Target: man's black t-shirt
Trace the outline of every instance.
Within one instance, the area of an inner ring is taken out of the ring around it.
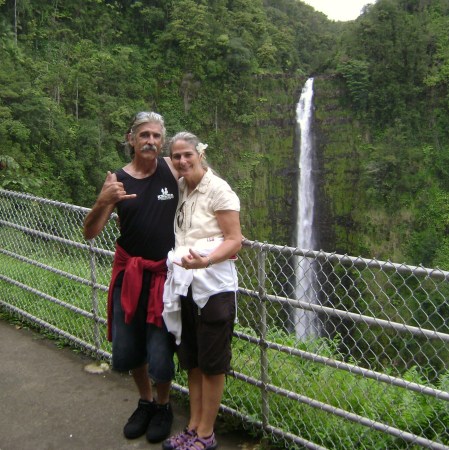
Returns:
[[[117,205],[117,210],[120,222],[120,236],[116,242],[131,256],[137,256],[156,261],[166,258],[169,251],[173,248],[175,243],[173,222],[178,202],[178,186],[177,182],[164,158],[160,157],[154,175],[141,179],[136,179],[121,169],[116,172],[117,180],[123,183],[127,194],[137,194],[136,198],[121,201]]]

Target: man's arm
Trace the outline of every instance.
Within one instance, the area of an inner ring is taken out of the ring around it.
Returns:
[[[174,177],[178,180],[179,176],[179,175],[175,168],[174,167],[170,157],[164,157],[164,158],[168,165]]]
[[[101,191],[96,201],[91,210],[86,217],[84,221],[84,226],[83,230],[85,239],[92,239],[98,235],[102,231],[115,207],[116,203],[125,199],[135,198],[136,194],[127,195],[122,183],[117,181],[117,176],[108,171],[106,178]]]

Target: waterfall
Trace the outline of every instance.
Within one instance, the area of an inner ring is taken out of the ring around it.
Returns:
[[[314,148],[312,130],[313,104],[313,78],[309,78],[303,89],[296,109],[297,127],[300,138],[298,197],[296,235],[296,247],[305,250],[313,250],[316,245],[313,226],[314,222],[314,213],[315,193],[313,173],[313,155]],[[296,299],[311,303],[318,303],[315,289],[316,279],[313,260],[302,256],[296,256],[295,272],[296,284],[295,291]],[[310,336],[319,335],[318,324],[316,313],[299,308],[294,308],[293,319],[296,335],[299,339],[303,340]]]

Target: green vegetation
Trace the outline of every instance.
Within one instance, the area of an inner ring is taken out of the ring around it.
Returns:
[[[288,390],[292,386],[300,386],[299,392],[302,396],[314,399],[362,416],[447,444],[449,440],[442,415],[447,417],[444,407],[438,400],[396,387],[390,386],[340,370],[340,371],[269,349],[267,357],[270,365],[269,383]],[[349,448],[385,448],[392,449],[411,448],[405,441],[364,427],[307,405],[272,394],[268,394],[270,406],[270,422],[278,427],[328,448],[342,449]],[[345,357],[337,351],[340,345],[338,336],[334,340],[322,339],[299,343],[295,339],[273,327],[266,340],[343,361]],[[261,421],[261,394],[260,389],[229,379],[225,395],[226,403],[250,414],[257,408],[257,418]],[[250,377],[259,374],[260,369],[257,363],[258,350],[250,346],[244,341],[234,340],[233,359],[233,369]],[[403,376],[408,381],[431,386],[415,367],[411,367]],[[447,382],[448,372],[446,370],[434,387],[444,386]],[[239,329],[240,332],[252,333],[252,329]]]
[[[75,281],[72,276],[78,276],[86,279],[90,278],[84,255],[78,249],[60,254],[59,246],[48,243],[44,247],[40,246],[40,253],[36,255],[36,244],[28,241],[18,234],[18,240],[21,252],[39,261],[41,265],[52,267],[71,275],[68,279],[59,274],[50,272],[42,267],[23,263],[0,253],[0,263],[2,267],[2,275],[14,280],[18,285],[2,283],[0,290],[0,298],[6,299],[9,304],[32,315],[59,329],[68,331],[75,337],[89,343],[95,343],[95,332],[92,317],[92,288]],[[106,330],[104,326],[99,326],[99,341],[104,345],[100,348],[105,351],[110,351],[111,347],[106,338]],[[106,306],[105,295],[101,293],[101,300],[98,305],[97,316],[106,318]],[[109,281],[109,269],[108,276],[99,276],[98,282],[107,285]],[[3,235],[2,238],[13,241],[14,236],[11,232],[8,236]],[[32,287],[33,291],[23,289],[20,285]],[[43,247],[49,256],[43,256]],[[36,295],[36,291],[42,293],[43,297]],[[3,234],[7,231],[0,230]],[[79,315],[82,310],[84,315]]]
[[[448,111],[448,50],[449,2],[445,0],[421,1],[393,0],[379,0],[366,9],[364,14],[344,31],[335,58],[335,72],[346,95],[338,96],[338,108],[328,112],[324,110],[330,101],[325,95],[336,85],[327,86],[323,95],[317,86],[317,100],[322,107],[323,120],[331,121],[343,117],[349,117],[346,123],[323,125],[321,131],[333,141],[322,150],[328,162],[326,170],[330,175],[325,187],[327,195],[332,198],[333,213],[337,223],[344,223],[343,227],[336,229],[336,246],[354,254],[445,269],[449,269],[447,257],[448,201],[449,116]],[[330,136],[338,134],[334,141]]]

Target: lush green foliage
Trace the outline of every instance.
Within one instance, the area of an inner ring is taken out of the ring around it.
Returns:
[[[282,10],[274,6],[265,7],[261,1],[154,1],[107,1],[87,0],[80,9],[78,1],[67,1],[54,4],[27,0],[9,0],[0,3],[1,23],[0,118],[0,151],[2,158],[1,186],[35,193],[88,206],[94,199],[96,190],[103,180],[105,171],[120,164],[119,144],[128,122],[135,110],[156,109],[165,115],[170,132],[188,128],[208,138],[218,123],[245,125],[254,113],[256,102],[248,95],[255,74],[287,70],[294,73],[308,68],[294,50],[299,47],[305,58],[316,53],[319,30],[314,31],[315,44],[308,44],[303,34],[293,28],[292,17],[301,18],[300,27],[308,26],[302,15],[303,10],[312,18],[312,8],[296,3],[293,17],[287,3]],[[226,137],[215,136],[216,151],[222,150]],[[315,19],[323,28],[325,19]]]
[[[345,156],[353,160],[346,163],[346,173],[351,170],[352,176],[347,180],[342,180],[337,173],[331,176],[332,182],[336,180],[338,194],[332,194],[332,185],[328,185],[327,191],[334,200],[334,213],[350,225],[351,253],[434,267],[449,269],[447,256],[449,249],[446,236],[449,224],[447,211],[449,182],[447,167],[449,160],[449,129],[448,50],[449,2],[445,0],[378,0],[375,4],[367,7],[359,19],[345,29],[340,41],[333,71],[343,83],[346,94],[339,105],[349,111],[354,129],[342,129],[342,134],[350,136],[351,148],[346,150]],[[336,196],[340,196],[345,189],[353,190],[357,185],[357,194],[353,193],[345,211],[340,208]],[[332,158],[337,148],[326,148],[326,154]],[[348,244],[338,236],[337,246]]]
[[[331,404],[335,407],[421,435],[426,429],[426,436],[431,439],[439,439],[443,442],[449,443],[440,414],[447,417],[444,402],[396,387],[390,386],[340,370],[336,370],[330,367],[319,365],[272,350],[267,350],[269,365],[268,384],[288,390],[291,387],[301,386],[300,392],[303,397]],[[270,423],[278,427],[328,448],[388,448],[394,449],[409,448],[408,444],[400,439],[364,427],[296,401],[269,392]],[[225,395],[226,403],[247,414],[251,414],[255,420],[262,420],[262,401],[260,388],[231,379],[228,379]],[[345,356],[339,353],[340,341],[339,336],[333,340],[322,339],[299,343],[291,336],[273,327],[266,339],[272,342],[342,361]],[[251,346],[246,341],[233,339],[233,369],[248,376],[258,377],[260,372],[259,351]],[[403,375],[406,381],[432,386],[416,367],[410,367]],[[447,372],[444,372],[434,387],[444,387],[447,383]],[[253,329],[237,327],[239,332],[253,334]],[[181,373],[180,380],[186,382]]]

